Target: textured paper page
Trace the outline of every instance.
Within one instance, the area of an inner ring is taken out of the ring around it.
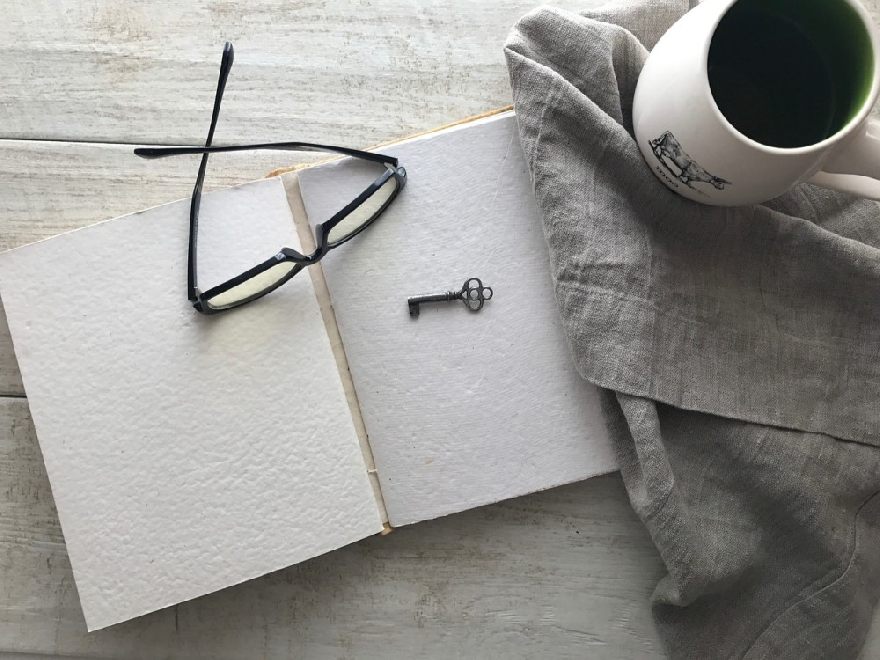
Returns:
[[[384,149],[398,156],[409,174],[409,184],[387,212],[363,234],[329,254],[323,265],[392,525],[412,523],[608,472],[617,467],[601,415],[597,388],[581,380],[571,362],[555,304],[546,246],[513,116],[508,113]],[[346,159],[299,172],[302,194],[311,222],[325,220],[376,175],[376,167]],[[457,288],[470,276],[481,278],[496,294],[480,313],[470,313],[460,302],[425,305],[417,321],[408,316],[406,296]]]
[[[184,200],[67,234],[0,255],[0,289],[87,623],[93,630],[277,570],[380,531],[382,526],[309,277],[301,275],[274,293],[241,309],[210,317],[197,314],[185,298],[188,201]],[[266,259],[283,246],[299,246],[281,181],[272,179],[206,195],[202,201],[199,255],[200,285],[207,288]]]

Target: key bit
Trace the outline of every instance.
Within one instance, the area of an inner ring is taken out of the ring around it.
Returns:
[[[492,287],[484,286],[479,278],[472,277],[466,280],[460,290],[434,294],[425,294],[408,297],[408,303],[409,313],[412,318],[419,318],[419,304],[433,302],[443,302],[461,300],[470,311],[476,312],[482,309],[486,301],[491,300],[493,293]]]

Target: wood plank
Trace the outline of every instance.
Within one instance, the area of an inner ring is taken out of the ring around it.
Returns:
[[[452,1],[437,4],[408,0],[369,1],[311,0],[283,3],[278,0],[168,2],[144,4],[99,0],[82,3],[35,0],[6,4],[0,28],[0,137],[116,142],[195,143],[205,138],[222,42],[231,39],[237,47],[236,63],[227,92],[217,137],[221,141],[301,139],[335,141],[351,145],[374,144],[511,102],[502,44],[515,20],[535,6],[534,0]],[[556,0],[553,5],[577,11],[603,4],[603,0]],[[880,16],[880,0],[863,0],[876,21]]]
[[[23,396],[24,390],[18,366],[13,351],[13,346],[1,300],[0,301],[0,396]]]
[[[630,509],[618,476],[605,477],[398,530],[386,537],[375,537],[295,567],[107,629],[87,635],[48,482],[25,400],[0,398],[0,575],[0,649],[11,652],[133,658],[233,658],[262,656],[379,658],[398,657],[480,657],[491,647],[493,656],[517,658],[543,657],[640,658],[661,657],[650,620],[649,596],[662,570],[649,538]]]
[[[502,48],[505,36],[517,18],[535,6],[533,0],[427,3],[416,0],[385,0],[378,2],[252,0],[246,4],[200,0],[142,5],[105,0],[82,3],[36,0],[24,3],[7,3],[0,29],[0,137],[143,143],[199,143],[207,130],[222,45],[226,38],[236,43],[236,61],[224,102],[216,141],[310,140],[367,146],[509,103],[510,92]],[[576,8],[600,4],[601,0],[562,0],[557,6]]]
[[[3,194],[0,198],[0,251],[16,247],[114,217],[190,196],[198,165],[198,156],[186,156],[154,160],[147,160],[133,156],[132,147],[126,145],[7,140],[0,140],[0,177],[4,182]],[[276,167],[313,160],[320,156],[298,152],[256,151],[217,155],[210,159],[205,189],[228,186],[260,178]]]

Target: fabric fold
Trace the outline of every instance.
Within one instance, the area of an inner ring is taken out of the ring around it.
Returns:
[[[524,17],[511,32],[506,49],[523,148],[527,156],[551,254],[558,299],[577,366],[584,377],[603,387],[733,419],[817,432],[880,447],[880,211],[877,204],[804,184],[765,205],[733,209],[703,206],[676,196],[655,179],[632,137],[631,114],[633,92],[648,51],[627,28],[607,21],[616,15],[611,8],[598,13],[602,20],[544,7]],[[638,34],[653,42],[687,4],[646,2],[638,12],[630,5],[620,14]]]
[[[605,410],[631,504],[650,534],[668,571],[654,591],[654,621],[672,658],[821,659],[858,657],[880,589],[880,528],[880,208],[875,203],[803,184],[764,205],[736,208],[705,207],[679,197],[654,178],[633,137],[631,115],[634,90],[649,49],[692,2],[645,0],[579,14],[543,7],[525,16],[511,31],[505,48],[521,140],[542,216],[559,310],[575,364],[583,377],[605,389]]]

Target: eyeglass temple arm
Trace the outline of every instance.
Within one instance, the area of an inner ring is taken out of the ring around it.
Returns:
[[[188,274],[187,278],[188,298],[192,303],[198,300],[197,267],[198,216],[202,190],[204,182],[209,152],[204,151],[201,159],[196,181],[193,191],[190,208],[190,225],[188,251]],[[234,61],[234,50],[231,42],[226,42],[224,46],[217,86],[212,112],[211,122],[205,144],[206,149],[211,146],[216,126],[219,116],[220,107],[228,76]]]
[[[344,147],[303,142],[280,142],[243,145],[192,147],[141,147],[134,150],[135,155],[149,159],[180,155],[203,154],[231,152],[260,149],[275,150],[329,151],[383,164],[389,164],[396,167],[398,162],[397,158],[389,155],[368,152]]]

